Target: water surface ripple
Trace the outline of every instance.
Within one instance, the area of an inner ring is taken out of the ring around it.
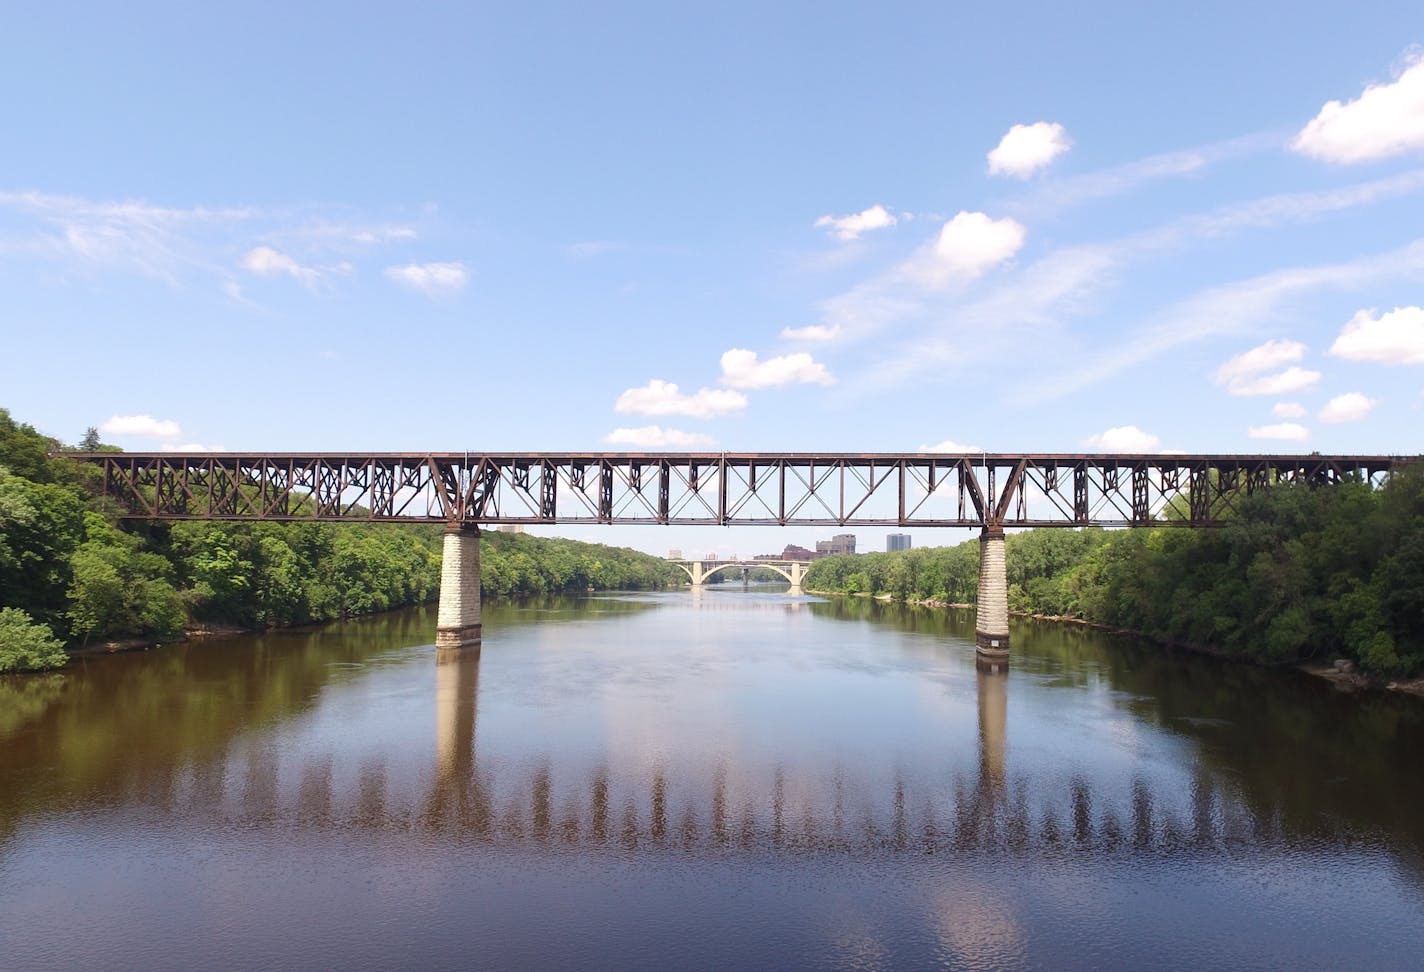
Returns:
[[[477,658],[436,665],[432,610],[80,661],[64,675],[0,679],[0,962],[5,968],[382,967],[789,968],[1418,968],[1424,954],[1424,707],[1410,699],[1347,697],[1304,677],[1178,655],[1076,628],[1019,623],[1008,676],[976,673],[969,614],[760,591],[710,591],[486,604],[485,643]]]

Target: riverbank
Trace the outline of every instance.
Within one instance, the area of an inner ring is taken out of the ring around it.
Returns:
[[[1424,699],[1424,677],[1412,679],[1388,679],[1360,673],[1353,662],[1343,659],[1328,662],[1308,661],[1285,665],[1273,665],[1231,653],[1221,647],[1164,638],[1140,631],[1106,624],[1074,616],[1039,613],[1011,610],[1010,616],[1032,620],[1081,626],[1107,634],[1142,639],[1172,650],[1214,657],[1262,668],[1293,670],[1328,681],[1341,690],[1353,692],[1391,692]],[[892,594],[848,593],[808,589],[806,593],[824,597],[842,597],[868,599],[884,603],[898,603],[915,606],[963,610],[976,608],[974,603],[952,602],[935,599],[896,599]]]

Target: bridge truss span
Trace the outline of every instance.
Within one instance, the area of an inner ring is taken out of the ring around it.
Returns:
[[[977,527],[1216,525],[1249,494],[1283,483],[1331,484],[1356,479],[1377,483],[1416,456],[1289,455],[642,453],[101,453],[72,456],[101,469],[103,490],[132,517],[155,519],[223,519],[440,522],[450,524],[650,524]]]

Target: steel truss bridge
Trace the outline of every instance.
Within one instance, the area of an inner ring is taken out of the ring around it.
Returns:
[[[652,453],[99,453],[70,455],[101,470],[103,491],[131,517],[151,519],[216,519],[438,522],[451,525],[586,524],[903,526],[941,527],[1213,526],[1232,513],[1244,497],[1282,483],[1334,484],[1355,479],[1377,484],[1419,456],[1288,455]]]

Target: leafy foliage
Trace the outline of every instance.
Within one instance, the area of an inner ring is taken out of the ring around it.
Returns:
[[[135,636],[160,640],[178,636],[189,623],[229,624],[245,627],[285,626],[378,612],[432,600],[438,593],[444,533],[440,526],[196,521],[137,524],[121,521],[98,495],[93,470],[63,458],[63,446],[0,410],[0,608],[15,608],[27,627],[12,619],[13,666],[40,668],[61,642]],[[637,551],[523,535],[487,533],[481,542],[483,587],[489,594],[518,595],[617,588],[652,588],[680,582],[675,567]],[[91,427],[79,447],[85,451],[108,450]]]
[[[1288,663],[1315,657],[1350,657],[1367,672],[1401,676],[1424,670],[1424,470],[1408,470],[1395,475],[1382,490],[1353,482],[1327,488],[1281,487],[1249,497],[1226,525],[1212,531],[1164,527],[1118,531],[1043,529],[1011,535],[1006,541],[1010,607],[1021,612],[1084,618],[1179,642],[1209,646],[1237,656],[1270,663]],[[813,589],[851,593],[886,593],[905,599],[971,600],[977,595],[977,540],[954,547],[825,559],[811,565],[806,585]]]
[[[37,623],[24,611],[9,607],[0,609],[0,673],[13,672],[36,671],[60,667],[66,662],[67,658],[61,643],[46,626]]]

